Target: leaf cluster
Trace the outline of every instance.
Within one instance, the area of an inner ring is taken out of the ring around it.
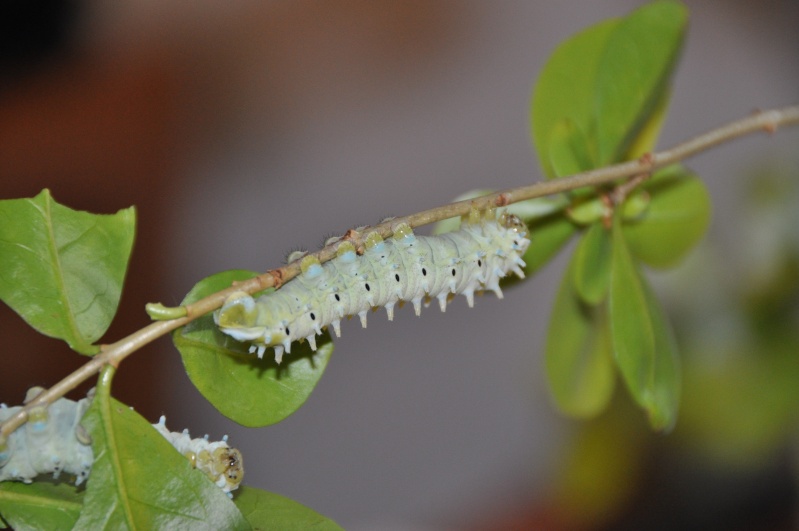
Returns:
[[[580,417],[595,416],[607,406],[615,388],[616,374],[620,374],[633,400],[646,411],[653,429],[668,430],[675,424],[680,392],[680,374],[677,347],[669,323],[642,270],[643,265],[662,269],[677,264],[704,235],[710,216],[709,198],[703,183],[686,168],[676,165],[609,186],[578,189],[565,195],[556,210],[526,216],[533,242],[525,258],[530,273],[544,265],[573,237],[578,239],[556,297],[546,342],[546,367],[553,398],[561,410]],[[532,135],[544,174],[551,179],[641,157],[653,150],[668,107],[669,87],[685,34],[687,12],[679,2],[659,1],[641,7],[625,17],[609,20],[588,28],[558,46],[538,78],[531,104]]]
[[[306,524],[325,529],[340,529],[332,521],[289,499],[251,487],[243,487],[232,500],[195,468],[139,414],[110,396],[114,367],[106,366],[101,374],[92,403],[82,422],[92,439],[95,461],[86,487],[44,480],[29,484],[0,482],[0,521],[16,529],[147,529],[180,527],[196,529],[279,529]],[[95,342],[105,333],[116,312],[135,234],[135,209],[128,208],[111,215],[90,214],[59,205],[46,189],[34,198],[0,201],[0,297],[28,323],[42,333],[66,341],[76,352],[95,357],[102,349]],[[276,367],[257,367],[242,354],[240,345],[231,347],[228,357],[209,315],[176,332],[175,338],[191,378],[213,403],[244,425],[260,426],[280,421],[302,405],[323,372],[333,346],[328,342],[313,359],[298,357],[279,372]],[[227,272],[206,280],[186,297],[189,301],[214,288],[252,274],[245,272]]]

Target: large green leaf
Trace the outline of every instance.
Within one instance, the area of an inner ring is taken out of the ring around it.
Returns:
[[[679,360],[676,343],[664,313],[646,281],[641,275],[629,252],[618,221],[614,221],[613,230],[613,257],[609,295],[609,311],[613,348],[617,364],[636,403],[647,411],[651,426],[658,430],[671,430],[676,420],[680,390]]]
[[[595,97],[596,93],[595,83],[600,61],[607,41],[618,24],[619,20],[609,20],[590,27],[561,44],[553,53],[540,74],[534,90],[531,108],[531,119],[534,142],[544,174],[549,178],[557,177],[558,173],[552,163],[554,156],[557,165],[565,169],[582,165],[568,159],[576,152],[589,158],[596,165]],[[573,143],[583,138],[590,144],[575,152]],[[563,156],[568,157],[563,162],[559,159]]]
[[[312,529],[316,531],[342,531],[341,527],[331,520],[300,504],[288,498],[273,493],[250,487],[241,487],[234,500],[236,505],[253,528],[264,531],[283,531]]]
[[[30,530],[41,530],[72,529],[79,517],[82,506],[84,492],[73,485],[64,482],[58,483],[53,483],[47,480],[39,480],[30,484],[9,481],[0,483],[0,516],[17,531]]]
[[[659,105],[663,106],[670,78],[679,55],[687,23],[687,9],[680,3],[669,1],[659,1],[647,4],[622,19],[607,40],[597,69],[596,86],[596,137],[598,144],[598,165],[604,165],[618,161],[626,152]]]
[[[671,166],[655,174],[651,180],[644,185],[643,190],[650,195],[649,205],[638,218],[625,221],[623,228],[626,239],[633,255],[652,267],[669,267],[680,261],[703,237],[709,224],[711,207],[709,195],[703,182],[692,174],[680,166]]]
[[[611,260],[611,239],[609,229],[601,222],[596,222],[587,229],[575,251],[574,258],[574,274],[573,278],[576,291],[583,300],[591,305],[596,305],[603,301],[606,295],[610,278]]]
[[[556,405],[567,414],[580,417],[591,417],[601,412],[609,402],[615,386],[615,379],[610,342],[610,335],[604,306],[589,306],[583,302],[574,287],[575,258],[573,257],[561,283],[551,316],[547,336],[545,356],[548,381]]]
[[[308,343],[294,344],[290,355],[284,356],[282,364],[278,365],[268,354],[263,360],[248,352],[249,345],[234,340],[219,331],[210,314],[193,321],[173,333],[173,340],[180,353],[186,370],[193,384],[221,413],[244,426],[257,427],[277,423],[293,413],[305,402],[323,374],[333,350],[333,344],[327,333],[317,341],[318,351],[312,352]],[[229,287],[233,281],[251,279],[257,273],[241,270],[234,270],[219,273],[200,281],[185,298],[182,304],[188,304],[213,293]]]
[[[55,202],[47,189],[32,199],[0,200],[0,297],[32,326],[44,334],[65,340],[76,351],[86,354],[97,353],[98,347],[91,345],[106,331],[116,311],[133,242],[135,227],[135,210],[131,207],[110,215],[98,215],[69,209]]]
[[[76,525],[76,529],[251,529],[229,497],[200,471],[192,468],[191,463],[146,421],[129,407],[110,397],[109,390],[113,370],[106,368],[103,372],[92,403],[82,422],[90,432],[95,459],[87,486],[83,512]]]

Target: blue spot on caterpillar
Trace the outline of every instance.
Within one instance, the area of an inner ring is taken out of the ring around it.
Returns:
[[[32,412],[28,423],[13,432],[6,441],[0,441],[0,481],[21,481],[30,484],[37,475],[51,473],[56,480],[62,472],[74,476],[76,485],[83,483],[89,476],[94,459],[90,435],[79,423],[90,405],[90,397],[76,402],[63,398],[56,401],[47,408],[36,409]],[[170,432],[165,425],[165,416],[152,426],[199,470],[203,472],[228,495],[237,488],[243,477],[243,464],[240,451],[227,445],[227,435],[220,441],[209,441],[208,437],[191,439],[187,430],[180,432]],[[0,423],[15,414],[20,408],[0,404]],[[35,387],[28,390],[26,403],[42,392],[41,388]]]
[[[407,224],[397,225],[392,238],[385,241],[375,232],[366,235],[364,255],[358,257],[352,243],[345,241],[339,244],[336,257],[323,265],[313,256],[303,257],[301,264],[302,274],[279,289],[255,299],[244,292],[233,293],[213,316],[221,331],[237,340],[253,343],[249,349],[261,358],[268,346],[273,348],[277,363],[281,362],[284,352],[289,353],[293,341],[305,339],[316,351],[316,335],[330,324],[340,337],[340,319],[357,314],[365,328],[367,312],[372,308],[385,306],[389,320],[393,320],[394,305],[399,301],[411,301],[418,316],[421,311],[421,303],[436,298],[443,313],[450,298],[462,293],[471,308],[475,291],[491,290],[502,299],[499,280],[512,271],[522,278],[524,263],[521,257],[529,245],[526,225],[514,215],[501,214],[498,220],[493,210],[483,215],[476,211],[464,218],[460,230],[436,236],[416,236]]]

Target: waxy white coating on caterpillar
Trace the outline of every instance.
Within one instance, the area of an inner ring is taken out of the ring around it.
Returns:
[[[209,441],[208,434],[201,438],[191,438],[187,429],[182,432],[173,432],[168,430],[165,425],[165,417],[161,416],[158,423],[153,424],[157,431],[169,441],[176,450],[190,460],[192,466],[205,473],[224,493],[229,493],[233,490],[237,489],[243,478],[243,462],[241,454],[237,449],[228,447],[226,434],[221,441]]]
[[[0,443],[0,481],[22,481],[30,484],[37,475],[51,473],[56,480],[62,472],[75,476],[75,484],[79,485],[88,478],[94,459],[90,436],[80,423],[91,402],[91,397],[77,401],[61,398],[48,407],[34,410],[26,424],[13,432],[4,443]],[[228,494],[237,488],[243,477],[243,465],[240,451],[227,445],[227,435],[220,441],[210,442],[207,437],[191,439],[187,430],[180,432],[170,432],[165,425],[165,416],[153,427],[182,454],[189,459],[194,467],[203,472],[219,487]],[[0,422],[4,421],[17,413],[22,407],[10,407],[0,403]],[[29,402],[44,389],[35,387],[28,390],[25,402]]]
[[[75,484],[80,485],[88,477],[93,461],[93,455],[90,436],[79,423],[90,404],[90,399],[83,399],[76,402],[66,399],[59,399],[47,408],[38,408],[33,410],[27,423],[13,432],[4,443],[0,443],[0,481],[14,480],[29,483],[39,474],[52,473],[56,480],[62,472],[75,476]],[[0,403],[0,423],[16,414],[21,407],[10,407]],[[29,402],[44,389],[35,387],[28,390],[25,402]]]
[[[358,315],[364,328],[368,310],[384,306],[391,321],[396,302],[412,301],[416,315],[420,315],[422,303],[437,298],[442,313],[452,295],[463,294],[471,308],[475,291],[491,290],[502,299],[498,281],[512,271],[522,278],[524,263],[521,257],[529,245],[526,226],[515,216],[503,213],[497,220],[493,211],[484,217],[476,212],[464,219],[460,230],[436,236],[416,236],[407,224],[397,225],[392,238],[385,241],[376,233],[367,234],[364,254],[358,257],[351,242],[339,244],[336,257],[323,265],[311,255],[302,260],[302,274],[277,290],[255,299],[243,292],[233,293],[213,316],[221,331],[237,340],[253,343],[250,350],[262,357],[267,346],[274,349],[276,362],[280,363],[284,352],[289,353],[292,341],[305,339],[316,350],[315,336],[330,324],[339,337],[341,318]]]

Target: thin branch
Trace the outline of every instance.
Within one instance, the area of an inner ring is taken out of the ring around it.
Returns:
[[[314,254],[322,262],[332,259],[341,240],[351,242],[361,251],[366,234],[376,232],[386,239],[392,232],[401,222],[416,227],[469,213],[472,208],[485,209],[504,206],[521,201],[581,188],[611,183],[617,180],[644,174],[685,159],[723,143],[760,131],[774,133],[781,127],[799,124],[799,105],[756,113],[712,130],[664,151],[647,154],[638,159],[557,179],[544,181],[442,206],[407,216],[392,219],[360,231],[351,230],[339,241],[326,246]],[[186,316],[172,320],[155,322],[112,344],[105,346],[99,355],[27,404],[0,426],[0,443],[27,420],[32,409],[47,406],[97,373],[107,364],[117,366],[129,355],[154,340],[221,306],[228,295],[236,291],[256,292],[271,287],[278,287],[300,273],[299,262],[295,261],[283,267],[236,284],[225,290],[213,294],[186,307]]]

